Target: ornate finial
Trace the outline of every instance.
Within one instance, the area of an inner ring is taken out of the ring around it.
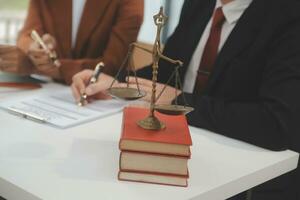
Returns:
[[[159,26],[158,25],[164,26],[168,18],[165,14],[164,16],[163,10],[163,7],[160,7],[160,9],[159,13],[153,16],[155,25]]]

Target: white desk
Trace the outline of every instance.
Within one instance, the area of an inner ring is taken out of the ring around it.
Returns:
[[[124,182],[117,181],[119,151],[118,144],[121,127],[122,115],[118,114],[76,127],[64,130],[57,129],[13,116],[0,110],[0,195],[9,200],[34,200],[38,199],[53,200],[115,200],[122,199],[139,200],[168,199],[179,200],[190,199],[213,200],[222,200],[294,169],[297,165],[299,155],[293,151],[272,152],[196,128],[190,128],[193,140],[192,153],[192,158],[189,163],[190,176],[188,188],[155,185],[138,183]],[[63,86],[50,84],[40,91],[29,92],[33,94],[39,92],[53,92]],[[23,92],[21,95],[27,94]]]

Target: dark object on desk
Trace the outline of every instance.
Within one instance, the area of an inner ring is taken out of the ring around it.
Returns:
[[[14,74],[8,73],[4,73],[0,72],[0,87],[11,87],[23,89],[36,89],[41,87],[40,83],[45,83],[45,82],[31,77],[29,76],[22,76]]]

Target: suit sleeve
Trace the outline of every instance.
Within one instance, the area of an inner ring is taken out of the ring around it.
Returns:
[[[61,69],[61,73],[66,82],[66,83],[70,84],[72,80],[72,76],[77,73],[84,69],[89,68],[93,68],[99,61],[103,61],[107,66],[102,71],[110,75],[115,75],[119,69],[120,66],[127,53],[130,43],[135,42],[137,38],[138,33],[143,20],[143,14],[144,4],[143,0],[138,0],[134,1],[130,0],[121,0],[118,11],[114,26],[112,28],[110,37],[106,48],[103,54],[103,56],[96,59],[79,59],[75,60],[71,59],[62,59],[61,61],[62,65]]]
[[[207,129],[220,134],[237,139],[259,146],[273,150],[282,150],[286,148],[291,148],[299,138],[300,125],[299,121],[300,117],[300,59],[300,25],[298,22],[296,26],[289,24],[290,28],[286,29],[284,34],[274,42],[270,50],[264,70],[262,83],[258,89],[259,95],[257,99],[249,101],[243,101],[232,99],[228,100],[209,96],[197,96],[190,94],[185,94],[188,103],[196,109],[187,116],[188,121],[191,125]]]
[[[40,1],[38,0],[30,0],[29,4],[28,13],[24,23],[24,25],[19,34],[17,41],[17,46],[21,49],[26,53],[28,50],[29,46],[32,41],[31,37],[30,36],[31,31],[34,29],[40,33],[42,33],[44,29],[41,20],[41,16],[40,12],[41,8]]]

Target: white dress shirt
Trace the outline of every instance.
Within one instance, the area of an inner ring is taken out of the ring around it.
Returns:
[[[221,0],[217,0],[216,5],[216,9],[222,6],[223,11],[225,17],[225,21],[222,28],[220,41],[219,46],[219,52],[223,46],[231,32],[234,28],[237,22],[247,8],[251,4],[252,0],[235,0],[229,3],[222,5]],[[214,12],[205,29],[199,42],[195,50],[188,66],[184,81],[183,87],[183,91],[189,93],[193,92],[197,76],[197,73],[201,60],[206,43],[210,34],[210,30],[212,25],[212,21],[214,14]]]
[[[87,0],[73,0],[72,5],[72,48],[74,48],[76,43],[77,34],[80,23],[84,8],[86,1]]]

